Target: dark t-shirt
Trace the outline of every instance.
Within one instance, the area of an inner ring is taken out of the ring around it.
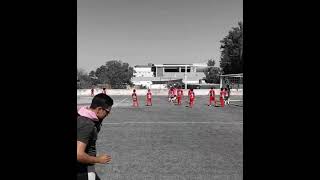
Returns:
[[[86,117],[80,116],[78,116],[77,121],[77,141],[80,141],[86,144],[87,144],[85,151],[88,155],[92,156],[96,156],[96,142],[99,130],[100,130],[100,123],[92,121],[92,120]],[[92,166],[93,168],[93,164],[85,164],[78,162],[77,161],[78,172],[81,172],[94,171],[94,169],[89,167]]]

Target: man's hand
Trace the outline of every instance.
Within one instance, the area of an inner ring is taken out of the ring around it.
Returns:
[[[111,156],[104,154],[97,156],[97,158],[99,162],[99,163],[103,164],[108,163],[111,161]]]
[[[88,155],[85,151],[87,145],[84,143],[80,141],[77,141],[77,160],[82,163],[90,164],[99,163],[103,164],[107,163],[111,161],[111,157],[108,155],[104,154],[97,156],[98,157]]]

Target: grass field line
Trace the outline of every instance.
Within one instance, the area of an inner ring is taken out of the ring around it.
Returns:
[[[134,124],[214,124],[231,125],[241,125],[244,123],[240,122],[182,122],[184,121],[163,122],[159,121],[161,122],[121,122],[117,123],[113,122],[106,122],[101,124],[106,125],[117,125]]]
[[[116,104],[111,107],[115,107],[120,104],[125,100],[129,98],[127,97],[125,98]]]

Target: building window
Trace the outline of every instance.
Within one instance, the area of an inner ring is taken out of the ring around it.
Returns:
[[[164,70],[164,72],[179,72],[179,68],[177,67],[165,67]]]
[[[185,67],[181,67],[181,72],[185,72]],[[190,72],[190,67],[187,67],[187,72]]]

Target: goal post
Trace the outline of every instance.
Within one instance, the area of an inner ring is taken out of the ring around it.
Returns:
[[[239,73],[241,74],[230,74],[220,75],[220,88],[226,88],[228,85],[230,89],[230,102],[234,103],[237,102],[237,104],[241,104],[242,106],[243,98],[243,73]]]

